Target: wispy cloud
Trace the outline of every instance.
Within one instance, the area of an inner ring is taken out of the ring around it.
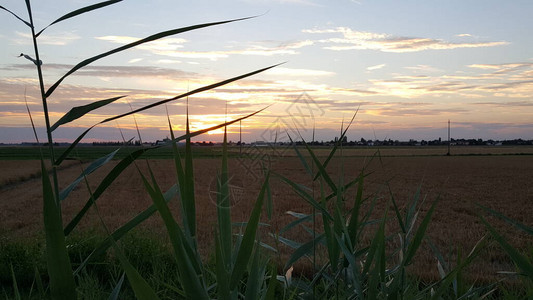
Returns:
[[[264,74],[280,76],[331,76],[336,74],[333,72],[320,70],[304,69],[286,68],[282,67],[279,67],[268,70]]]
[[[48,34],[44,34],[39,37],[39,44],[46,45],[64,46],[72,42],[81,38],[81,37],[72,32],[62,32],[52,35]],[[32,39],[31,34],[19,32],[16,32],[17,37],[12,40],[14,43],[22,45],[28,45],[32,44]]]
[[[386,66],[386,64],[380,64],[372,66],[366,68],[368,71],[377,70],[382,68]]]
[[[337,51],[354,50],[376,50],[386,52],[395,52],[399,53],[408,52],[415,52],[427,50],[445,50],[461,48],[468,48],[503,46],[509,43],[505,41],[487,42],[470,42],[466,41],[462,42],[450,42],[439,39],[419,37],[404,37],[381,33],[377,33],[354,30],[346,27],[338,27],[331,29],[307,29],[302,31],[306,33],[319,34],[339,34],[343,37],[336,37],[319,40],[318,42],[325,44],[324,49]]]
[[[214,51],[198,51],[186,50],[184,45],[188,40],[177,38],[167,38],[141,45],[137,48],[155,54],[170,57],[186,58],[191,59],[206,59],[214,61],[221,59],[227,58],[231,55],[251,55],[262,56],[285,55],[291,55],[298,54],[297,49],[311,45],[315,42],[309,40],[286,42],[278,42],[274,45],[266,45],[273,42],[253,43],[242,49]],[[125,36],[103,36],[95,38],[97,39],[120,44],[126,44],[139,40],[135,37]]]

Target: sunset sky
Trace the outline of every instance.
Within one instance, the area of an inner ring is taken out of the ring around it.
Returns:
[[[88,127],[106,118],[219,81],[279,63],[286,63],[263,73],[189,98],[189,110],[192,130],[197,130],[240,117],[270,105],[263,113],[241,122],[244,141],[273,140],[275,132],[287,130],[294,136],[296,128],[308,141],[315,126],[317,140],[332,140],[359,107],[358,113],[348,135],[348,140],[371,139],[435,139],[447,137],[447,122],[451,119],[452,137],[494,139],[533,138],[533,1],[434,1],[306,0],[176,1],[165,0],[143,1],[129,0],[53,25],[38,38],[46,87],[49,87],[79,61],[161,31],[197,24],[252,16],[256,18],[179,34],[101,59],[69,76],[48,100],[51,119],[54,123],[72,107],[116,96],[126,97],[54,131],[55,141],[72,141]],[[23,53],[34,57],[29,28],[10,14],[2,10],[0,17],[0,143],[34,141],[31,125],[24,102],[26,97],[41,139],[45,141],[43,113],[39,93],[35,65],[19,54]],[[185,100],[178,100],[135,115],[143,140],[152,141],[169,136],[166,114],[167,108],[176,134],[182,133],[185,125]],[[85,0],[57,1],[33,1],[34,20],[38,31],[67,12],[98,2]],[[137,136],[132,116],[95,127],[83,141],[122,140],[119,127],[127,140]],[[28,19],[24,1],[8,0],[0,3],[24,19]],[[239,125],[229,127],[230,139],[239,140]],[[220,132],[196,139],[221,141]]]

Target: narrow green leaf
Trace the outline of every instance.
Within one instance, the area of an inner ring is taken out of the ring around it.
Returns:
[[[266,177],[253,209],[244,233],[242,241],[238,251],[234,267],[233,268],[230,281],[230,289],[233,290],[237,287],[237,285],[245,271],[255,243],[255,237],[257,232],[258,224],[260,220],[261,211],[267,184],[269,180],[269,173],[267,173]]]
[[[78,213],[70,222],[64,229],[65,235],[69,235],[71,231],[72,231],[92,205],[103,193],[120,174],[136,159],[141,155],[146,152],[148,148],[144,148],[133,152],[128,156],[126,157],[115,166],[102,181],[93,194],[93,198],[88,200],[85,205]]]
[[[348,234],[351,243],[355,246],[357,243],[357,234],[359,226],[360,226],[359,221],[359,211],[363,201],[362,197],[363,189],[364,178],[363,173],[363,169],[357,179],[357,183],[358,182],[356,195],[354,199],[354,204],[351,212],[350,219],[348,226]]]
[[[331,220],[327,219],[325,214],[323,214],[323,227],[325,235],[330,265],[333,271],[336,272],[338,267],[338,263],[340,251],[339,245],[336,243],[334,235],[335,233],[330,224]],[[326,201],[324,195],[323,179],[320,181],[321,201],[321,206],[325,209],[326,205]],[[332,219],[335,220],[335,218]]]
[[[318,168],[318,172],[322,177],[324,180],[328,185],[334,194],[337,194],[338,192],[337,188],[333,181],[325,169],[324,165],[321,163],[312,150],[304,140],[303,142],[304,146],[305,146],[313,160],[315,164]]]
[[[406,256],[405,256],[403,264],[405,266],[409,265],[417,250],[421,244],[424,237],[433,213],[439,200],[438,198],[436,201],[434,201],[431,207],[422,221],[418,228],[414,237],[407,250]]]
[[[259,299],[259,292],[262,284],[264,280],[263,276],[265,271],[264,266],[260,265],[260,260],[259,249],[261,248],[256,245],[250,268],[249,267],[248,274],[248,278],[246,284],[245,296],[245,300],[250,300]]]
[[[220,236],[221,247],[223,256],[226,263],[226,267],[229,271],[232,254],[232,236],[231,213],[231,208],[228,177],[227,155],[227,127],[225,127],[224,134],[222,158],[222,168],[220,176],[217,179],[217,213],[218,229]]]
[[[58,127],[62,125],[73,121],[77,119],[94,110],[111,103],[126,96],[115,97],[111,98],[90,103],[86,105],[74,107],[56,122],[50,129],[50,131],[54,131]]]
[[[87,168],[83,170],[79,177],[63,190],[60,192],[59,196],[59,200],[62,201],[66,198],[73,189],[78,185],[80,181],[93,172],[111,160],[120,149],[118,149],[92,162]]]
[[[115,300],[119,299],[119,294],[124,280],[125,274],[126,273],[123,273],[117,284],[114,288],[108,299],[109,300]]]
[[[34,275],[37,286],[37,290],[39,291],[40,298],[43,299],[47,296],[45,296],[45,291],[41,276],[37,267],[38,266],[34,266]]]
[[[50,285],[51,295],[53,299],[77,299],[76,288],[71,265],[66,247],[65,239],[63,232],[60,210],[55,200],[51,183],[42,158],[41,159],[41,168],[43,191],[43,214],[46,242],[47,267],[50,280]]]
[[[28,22],[24,20],[14,13],[8,9],[2,6],[0,6],[0,9],[2,9],[8,12],[18,19],[31,28],[32,28],[32,25]]]
[[[483,217],[484,216],[479,215],[480,218],[493,237],[507,253],[510,257],[516,264],[521,271],[533,282],[533,266],[526,257],[522,255],[503,238],[494,227],[489,224]]]
[[[122,252],[114,242],[113,243],[116,255],[119,259],[120,263],[126,274],[128,279],[137,299],[144,300],[154,300],[159,298],[153,289],[149,285],[146,281],[131,264]],[[68,298],[62,298],[65,299],[70,299]]]
[[[123,1],[121,0],[109,0],[111,1],[106,1],[95,4],[81,8],[64,15],[53,22],[44,28],[35,35],[35,37],[38,37],[44,30],[53,25],[59,22],[73,17],[84,13],[110,5],[119,2]]]
[[[59,166],[68,156],[76,146],[91,129],[97,125],[93,125],[87,129],[71,143],[69,147],[63,152],[59,158],[57,158],[54,164],[57,166]]]
[[[324,234],[318,234],[315,239],[313,239],[299,246],[291,255],[287,261],[284,267],[284,270],[286,270],[295,263],[303,257],[308,256],[311,254],[314,246],[319,244],[320,243],[324,240],[325,236]]]
[[[10,264],[11,275],[13,283],[13,287],[15,299],[20,300],[21,298],[19,291],[17,282],[14,270],[12,264]]]
[[[173,247],[184,289],[189,299],[208,299],[207,292],[201,274],[201,268],[198,261],[196,261],[197,257],[191,250],[192,246],[188,244],[183,232],[178,225],[173,217],[161,191],[150,168],[149,168],[153,186],[151,186],[142,173],[139,172],[143,181],[145,187],[157,208],[167,230],[171,243]]]
[[[407,231],[406,226],[405,226],[403,221],[402,220],[401,214],[398,207],[393,194],[391,188],[389,184],[387,184],[387,185],[389,189],[389,193],[391,198],[392,204],[393,202],[394,211],[396,215],[401,230],[403,234],[407,234]]]
[[[325,208],[313,199],[313,197],[306,192],[304,188],[300,185],[294,182],[282,175],[274,172],[271,173],[273,174],[281,180],[286,183],[293,188],[294,191],[304,200],[320,211],[328,220],[332,220],[333,218]]]
[[[196,214],[194,182],[194,177],[193,156],[191,144],[190,130],[188,108],[188,102],[187,105],[186,133],[185,156],[185,167],[183,171],[184,175],[183,180],[182,197],[181,197],[184,221],[185,232],[192,238],[196,237]]]
[[[459,264],[444,277],[440,280],[426,287],[426,288],[422,291],[426,293],[435,287],[438,286],[438,287],[433,293],[431,297],[432,300],[441,299],[441,295],[445,293],[452,282],[456,279],[456,275],[460,272],[473,261],[473,259],[477,257],[482,249],[483,249],[487,242],[487,236],[484,236],[478,241],[469,254],[466,259]]]
[[[293,221],[284,227],[279,231],[279,234],[281,234],[289,230],[302,223],[312,221],[313,219],[313,215],[306,215],[302,217],[297,219],[298,220]],[[289,212],[286,213],[289,214]]]
[[[525,232],[530,235],[533,235],[533,228],[520,223],[498,212],[480,204],[477,203],[475,204],[485,210],[492,215],[499,218],[499,219],[503,220],[518,229]]]
[[[268,282],[268,286],[267,291],[265,295],[264,300],[274,300],[275,298],[275,293],[276,289],[279,284],[277,278],[277,271],[276,264],[271,264],[270,273],[270,278]]]
[[[64,79],[81,68],[86,66],[97,60],[142,44],[163,38],[169,36],[189,31],[211,26],[218,25],[248,19],[250,18],[239,18],[241,19],[236,19],[224,21],[201,24],[160,32],[145,38],[114,49],[87,59],[79,63],[70,70],[57,81],[46,91],[45,96],[46,98],[51,97],[50,96]]]
[[[230,295],[229,280],[229,275],[228,271],[226,267],[227,263],[225,262],[224,257],[221,246],[220,238],[219,234],[215,231],[215,240],[216,262],[216,266],[217,292],[218,298],[222,300],[227,300],[231,299]]]
[[[330,161],[334,156],[335,152],[337,151],[338,147],[342,145],[342,141],[346,135],[347,132],[354,120],[359,110],[359,107],[358,107],[347,127],[344,130],[338,140],[335,144],[333,148],[330,152],[328,156],[323,165],[325,169],[328,165]],[[317,180],[320,175],[320,171],[319,173],[318,171],[313,180]]]
[[[125,224],[117,229],[108,237],[97,246],[85,259],[76,270],[73,275],[76,275],[91,261],[93,257],[97,257],[103,254],[108,248],[112,246],[113,241],[117,241],[119,240],[130,231],[135,228],[144,221],[150,217],[153,213],[157,211],[155,204],[153,204],[140,213]],[[167,203],[176,196],[178,188],[177,185],[173,185],[164,195],[165,200]]]

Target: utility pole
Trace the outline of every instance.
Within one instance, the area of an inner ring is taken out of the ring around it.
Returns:
[[[239,123],[239,146],[240,144],[239,151],[240,149],[239,154],[242,155],[242,120],[240,120]]]
[[[451,142],[450,137],[450,120],[448,120],[448,149],[447,156],[450,156],[450,146]]]

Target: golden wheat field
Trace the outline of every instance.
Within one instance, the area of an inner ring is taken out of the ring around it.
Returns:
[[[391,195],[395,198],[401,209],[405,209],[408,202],[420,188],[421,199],[420,221],[432,202],[439,198],[439,202],[426,236],[437,246],[443,255],[452,261],[459,248],[467,253],[487,231],[476,214],[481,213],[475,202],[494,209],[528,226],[533,226],[533,155],[500,155],[514,153],[533,153],[533,147],[498,148],[470,147],[469,153],[482,155],[435,155],[445,152],[444,148],[412,149],[381,149],[381,158],[371,158],[376,149],[350,149],[331,161],[327,169],[335,180],[347,182],[355,178],[365,168],[366,177],[363,195],[368,199],[364,207],[368,209],[375,198],[374,218],[381,217],[387,207],[392,208]],[[7,239],[42,238],[41,193],[40,179],[29,175],[39,171],[39,161],[2,161],[0,197],[0,236]],[[96,202],[106,224],[112,230],[123,224],[152,203],[143,187],[140,175],[135,167],[130,166]],[[199,245],[203,256],[212,255],[214,225],[216,221],[214,198],[216,175],[220,170],[220,158],[199,158],[194,160]],[[261,183],[260,173],[255,169],[257,161],[249,159],[231,158],[229,162],[230,168],[233,222],[247,221]],[[287,211],[311,214],[312,208],[276,176],[272,176],[270,183],[274,208],[271,219],[264,212],[262,221],[270,226],[263,226],[261,237],[265,243],[276,246],[269,233],[275,233],[295,219]],[[494,279],[497,271],[513,271],[512,263],[496,244],[490,244],[469,268],[470,277],[481,282]],[[309,187],[317,198],[320,193],[319,182],[313,182],[297,156],[289,151],[270,157],[268,164],[272,171]],[[175,183],[175,172],[172,160],[163,159],[139,160],[136,165],[147,175],[147,163],[151,167],[161,187],[165,190]],[[429,280],[437,278],[437,262],[426,241],[410,270],[421,278]],[[486,218],[507,237],[511,244],[524,253],[533,251],[533,240],[496,218]],[[65,224],[89,200],[85,185],[79,185],[63,203],[63,216]],[[61,189],[77,177],[86,164],[72,162],[60,170]],[[164,240],[166,233],[158,215],[152,215],[140,228]],[[93,209],[76,230],[103,232],[101,225]],[[87,178],[93,190],[117,162],[111,162]],[[282,235],[299,242],[309,241],[310,237],[304,229],[296,227]],[[347,191],[345,203],[347,210],[351,207],[355,193],[353,188]],[[278,244],[281,262],[287,258],[291,250]],[[391,212],[388,229],[391,234],[398,226]],[[316,149],[320,159],[324,161],[329,149]],[[308,270],[309,265],[304,262],[295,267],[295,272]],[[171,205],[177,218],[179,216],[177,200],[172,200]],[[369,225],[368,239],[375,228]],[[461,154],[468,154],[464,147]]]

